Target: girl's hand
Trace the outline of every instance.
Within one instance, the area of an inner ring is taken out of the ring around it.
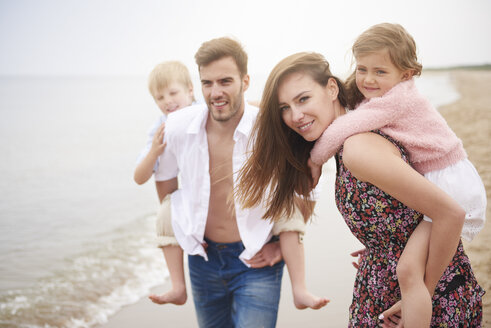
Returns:
[[[357,269],[359,268],[359,264],[360,265],[366,250],[366,248],[364,248],[357,251],[351,253],[349,254],[353,257],[357,257],[358,258],[356,262],[352,262],[352,265]]]
[[[162,123],[162,124],[155,133],[152,140],[152,145],[150,151],[150,152],[154,153],[157,157],[161,155],[166,147],[166,143],[163,142],[164,135],[165,129],[165,123]]]
[[[381,326],[383,328],[402,328],[404,327],[402,318],[401,313],[401,309],[402,305],[401,301],[398,301],[398,302],[388,309],[382,313],[379,317],[382,323]]]

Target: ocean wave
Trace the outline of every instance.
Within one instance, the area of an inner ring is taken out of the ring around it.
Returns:
[[[108,318],[122,307],[136,302],[149,293],[151,288],[163,283],[168,276],[160,249],[155,247],[155,215],[139,219],[104,236],[94,236],[94,240],[104,240],[100,242],[94,241],[87,245],[88,250],[64,261],[64,268],[41,280],[29,288],[10,290],[0,296],[0,327],[5,328],[9,327],[28,328],[40,327],[47,328],[63,327],[70,328],[89,327],[107,322]]]

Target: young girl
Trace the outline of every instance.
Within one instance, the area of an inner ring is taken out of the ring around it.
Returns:
[[[443,118],[417,90],[413,77],[421,74],[422,67],[417,60],[415,42],[403,27],[397,24],[385,23],[373,26],[359,36],[352,48],[353,54],[356,61],[356,69],[346,81],[348,107],[355,110],[338,118],[328,127],[317,141],[311,152],[311,167],[313,175],[319,175],[320,166],[333,156],[347,138],[358,133],[379,130],[399,141],[409,152],[410,162],[417,171],[446,192],[462,206],[466,214],[461,236],[470,241],[482,229],[485,220],[486,198],[484,186],[476,170],[468,159],[461,141],[448,126]],[[432,299],[433,290],[427,290],[425,283],[425,272],[431,228],[431,219],[425,216],[423,221],[411,236],[398,263],[397,274],[401,290],[403,327],[429,327],[432,315]],[[399,302],[390,312],[386,311],[386,315],[401,306]]]
[[[165,147],[163,143],[164,123],[169,113],[191,105],[194,100],[193,88],[190,75],[185,65],[177,61],[168,61],[159,64],[153,69],[148,78],[148,86],[151,94],[163,115],[156,121],[149,134],[146,146],[140,154],[134,174],[135,183],[142,184],[148,181],[160,164],[158,158],[162,153]],[[161,295],[149,295],[150,300],[158,304],[170,304],[183,305],[187,299],[183,262],[183,251],[175,239],[171,224],[170,201],[166,196],[175,190],[162,190],[157,182],[157,192],[161,205],[157,214],[157,223],[158,247],[162,248],[169,272],[171,283],[171,290]],[[177,179],[174,184],[177,189]]]

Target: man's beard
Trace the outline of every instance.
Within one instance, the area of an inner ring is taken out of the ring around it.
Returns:
[[[229,120],[235,116],[239,111],[242,105],[243,99],[243,94],[242,92],[243,88],[241,84],[241,87],[235,98],[234,97],[233,102],[229,102],[230,107],[231,105],[231,110],[228,114],[227,116],[215,115],[214,111],[209,108],[212,108],[211,101],[208,105],[209,112],[211,113],[212,118],[216,121],[221,122],[225,122]]]

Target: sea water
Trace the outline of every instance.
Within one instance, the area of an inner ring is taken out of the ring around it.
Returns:
[[[147,130],[160,114],[147,91],[145,77],[0,77],[0,220],[0,327],[89,327],[106,322],[108,317],[125,305],[133,303],[146,296],[151,288],[164,282],[168,275],[161,251],[155,247],[155,213],[158,204],[153,182],[137,187],[132,178],[136,159],[146,140]],[[459,98],[447,74],[437,73],[416,80],[418,87],[436,107],[454,101]],[[246,95],[251,100],[260,100],[258,91]]]

